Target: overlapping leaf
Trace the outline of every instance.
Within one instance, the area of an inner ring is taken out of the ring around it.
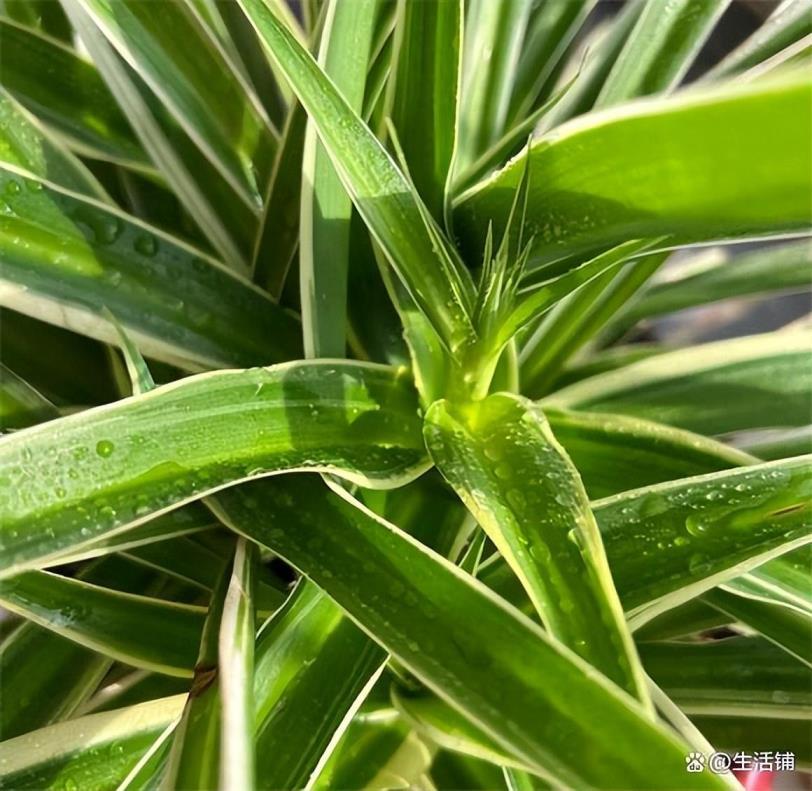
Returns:
[[[812,189],[809,115],[810,85],[797,76],[705,93],[685,91],[682,96],[645,102],[595,114],[562,127],[534,141],[529,151],[459,198],[455,215],[458,229],[473,257],[480,253],[489,220],[499,228],[504,226],[528,155],[531,173],[527,231],[536,240],[531,260],[538,266],[606,247],[631,238],[669,236],[680,243],[719,238],[799,231],[812,223],[808,196]],[[760,151],[757,174],[740,167],[753,151]],[[738,133],[731,137],[727,132],[734,127]]]
[[[419,678],[534,770],[574,784],[639,782],[702,787],[726,787],[722,779],[684,776],[683,746],[646,718],[641,707],[571,653],[488,593],[475,581],[396,529],[325,490],[320,482],[297,475],[285,481],[257,483],[220,496],[230,524],[276,550],[327,590],[357,622]],[[254,509],[251,499],[264,504]]]
[[[329,471],[370,487],[386,487],[403,483],[426,469],[416,399],[406,372],[369,364],[324,361],[199,375],[142,395],[5,437],[0,442],[0,466],[4,480],[1,510],[4,576],[145,521],[163,511],[245,479],[293,470]]]

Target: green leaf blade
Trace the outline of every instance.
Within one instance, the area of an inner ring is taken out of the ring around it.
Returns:
[[[7,285],[2,301],[8,307],[109,342],[117,338],[114,328],[99,316],[107,306],[146,353],[189,369],[280,361],[297,355],[299,330],[296,319],[269,300],[266,296],[213,260],[189,246],[114,209],[61,188],[9,165],[0,167],[0,183],[5,190],[10,211],[0,221],[0,247],[4,258],[3,279]]]
[[[808,228],[812,220],[808,198],[812,185],[812,154],[807,143],[811,133],[808,111],[811,89],[807,82],[793,77],[736,88],[718,89],[711,93],[686,92],[680,97],[649,101],[595,115],[560,128],[534,142],[530,150],[531,182],[527,230],[537,240],[530,260],[541,265],[634,238],[670,236],[682,243],[728,237],[791,232]],[[459,197],[455,215],[460,234],[475,256],[481,248],[489,220],[501,229],[508,218],[512,197],[524,169],[524,155],[513,160],[503,170]],[[746,172],[742,165],[755,150],[764,152],[757,171]],[[732,140],[726,131],[732,127],[741,131]]]
[[[42,571],[28,571],[0,583],[0,599],[5,607],[60,635],[120,661],[171,675],[190,676],[204,615],[200,608],[122,592]]]
[[[353,209],[351,200],[318,137],[311,120],[305,138],[302,171],[300,234],[300,292],[306,356],[341,357],[345,355],[347,280],[350,263],[350,223]],[[350,3],[332,1],[326,13],[326,21],[322,33],[319,63],[346,100],[349,108],[357,114],[361,112],[372,43],[377,0],[360,0]]]
[[[480,402],[454,409],[446,402],[436,402],[427,413],[425,435],[433,460],[521,580],[549,632],[633,695],[646,701],[643,679],[614,589],[598,531],[576,469],[555,438],[543,413],[524,399],[497,393]]]
[[[442,223],[445,214],[447,186],[456,143],[461,59],[463,9],[460,0],[441,0],[437,2],[401,2],[399,9],[401,16],[396,31],[396,71],[394,75],[391,117],[416,189],[435,219]]]
[[[646,5],[609,75],[597,100],[597,106],[605,106],[635,97],[674,88],[685,74],[731,0],[679,0],[666,5],[650,0]]]
[[[138,396],[7,436],[0,443],[0,466],[10,483],[21,475],[38,483],[24,497],[16,485],[5,486],[1,504],[5,575],[146,521],[164,511],[247,478],[294,470],[333,472],[366,486],[387,488],[415,477],[427,468],[415,397],[405,371],[369,364],[328,361],[317,363],[294,363],[273,368],[203,374]],[[61,462],[53,465],[48,448],[56,448]]]
[[[262,0],[239,0],[263,40],[271,57],[288,79],[317,128],[319,135],[358,211],[411,295],[428,317],[450,348],[457,348],[470,341],[472,330],[468,314],[472,287],[470,276],[454,256],[447,242],[440,241],[439,231],[426,222],[423,206],[415,197],[410,185],[372,133],[324,76],[310,56],[295,40]]]
[[[713,342],[656,356],[576,383],[549,396],[543,403],[569,409],[612,412],[656,421],[711,436],[746,429],[802,426],[808,423],[812,402],[812,362],[809,355],[811,332],[806,328]]]
[[[283,483],[268,482],[227,493],[229,523],[279,552],[330,593],[363,628],[397,656],[418,677],[540,774],[552,773],[558,781],[575,784],[635,783],[724,788],[725,782],[717,778],[684,775],[684,747],[647,719],[640,706],[514,611],[487,593],[481,585],[396,529],[343,499],[327,495],[319,482],[295,475]],[[373,600],[358,586],[358,573],[364,574],[366,592],[373,587],[378,594]],[[247,494],[266,503],[259,512],[244,502]],[[293,493],[295,504],[285,511],[278,506]],[[259,518],[259,513],[274,514],[273,519]]]
[[[58,724],[0,743],[0,779],[5,787],[17,789],[57,789],[74,784],[80,788],[116,788],[160,734],[175,721],[182,711],[184,695],[177,695],[130,707],[121,711],[105,712]]]

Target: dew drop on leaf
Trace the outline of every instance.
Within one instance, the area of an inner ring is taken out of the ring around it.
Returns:
[[[696,537],[702,537],[707,531],[710,525],[704,517],[698,514],[689,516],[686,520],[686,530],[692,535]]]
[[[114,451],[115,447],[111,441],[107,440],[100,440],[96,445],[96,452],[99,456],[103,458],[107,458],[111,456]]]
[[[157,251],[157,243],[154,237],[150,234],[144,234],[136,239],[134,246],[136,251],[142,255],[149,257],[151,257],[155,255]]]

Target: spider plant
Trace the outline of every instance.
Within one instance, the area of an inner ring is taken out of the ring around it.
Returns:
[[[734,774],[685,771],[689,752],[792,752],[798,771],[810,766],[810,442],[811,334],[804,319],[705,342],[690,323],[678,334],[659,331],[677,316],[707,316],[707,307],[775,304],[776,295],[810,289],[812,209],[812,3],[711,0],[301,0],[1,0],[0,217],[3,436],[0,440],[1,786],[10,789],[331,789],[736,788]]]

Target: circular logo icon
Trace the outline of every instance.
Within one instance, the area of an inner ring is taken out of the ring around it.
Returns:
[[[715,752],[709,757],[708,766],[711,772],[719,774],[727,771],[731,768],[732,762],[731,756],[723,752]]]

